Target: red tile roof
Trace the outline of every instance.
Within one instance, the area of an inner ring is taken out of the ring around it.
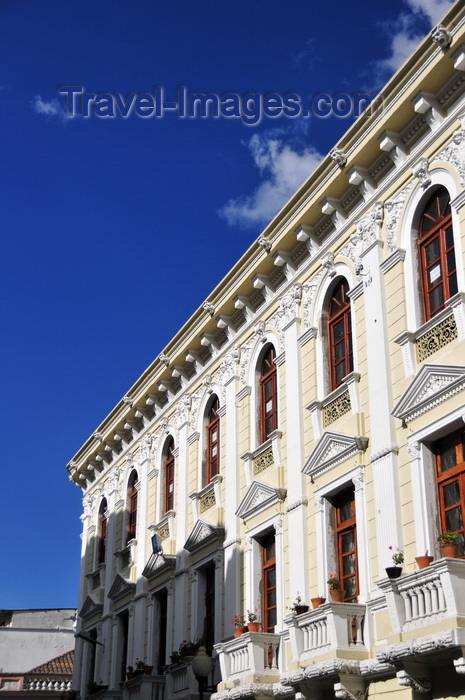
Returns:
[[[73,671],[74,654],[74,650],[73,650],[54,658],[49,661],[34,668],[24,675],[55,675],[71,675]]]

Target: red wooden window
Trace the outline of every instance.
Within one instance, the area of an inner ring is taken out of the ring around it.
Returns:
[[[335,501],[336,517],[337,539],[337,546],[339,577],[341,585],[345,592],[344,599],[346,601],[356,600],[358,593],[358,571],[356,537],[356,519],[354,493],[352,489],[339,494]]]
[[[106,546],[107,524],[107,518],[105,514],[107,509],[107,502],[105,498],[101,504],[99,509],[98,530],[98,563],[105,563]]]
[[[277,613],[276,568],[275,539],[274,535],[270,534],[261,541],[263,561],[262,560],[263,574],[263,591],[264,595],[263,604],[263,632],[274,632],[275,625],[277,624]]]
[[[207,435],[207,483],[216,475],[219,473],[219,438],[220,421],[218,413],[219,405],[218,397],[215,397],[208,414]]]
[[[353,369],[352,331],[351,326],[351,316],[350,301],[347,295],[348,289],[348,283],[343,279],[335,288],[329,302],[329,334],[330,356],[330,372],[331,390],[337,388],[341,383],[344,377],[350,373]]]
[[[164,476],[165,486],[164,499],[165,501],[164,506],[165,512],[167,512],[174,509],[175,481],[175,459],[173,454],[174,446],[174,441],[171,437],[165,447]]]
[[[445,301],[457,293],[457,282],[450,202],[449,194],[445,188],[441,188],[430,198],[425,207],[420,221],[418,238],[423,288],[423,295],[426,320],[430,319],[445,306]]]
[[[128,521],[127,542],[128,542],[136,537],[137,518],[138,496],[138,492],[136,488],[137,477],[137,473],[134,473],[129,483],[128,494],[128,502],[129,516]]]
[[[269,346],[261,364],[260,375],[261,411],[260,415],[261,425],[261,439],[263,443],[273,431],[277,429],[277,399],[276,376],[275,351],[273,346]]]
[[[465,559],[465,530],[464,526],[465,518],[465,430],[460,430],[437,442],[434,447],[436,458],[440,513],[441,529],[458,532],[458,537],[455,541],[460,547],[459,556]]]

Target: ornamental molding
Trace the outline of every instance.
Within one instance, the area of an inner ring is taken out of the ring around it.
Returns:
[[[306,497],[302,497],[298,499],[289,504],[286,508],[286,512],[290,512],[302,506],[307,506],[308,504],[308,500]]]
[[[420,158],[412,167],[412,173],[414,178],[418,179],[420,184],[423,189],[427,189],[431,183],[431,176],[429,170],[429,166],[427,158]]]
[[[190,407],[191,411],[190,424],[192,430],[195,430],[196,425],[197,421],[197,417],[200,401],[200,396],[197,392],[191,395],[191,402]],[[207,389],[208,393],[213,393],[209,386]]]
[[[276,488],[262,482],[253,481],[239,505],[235,514],[245,521],[264,511],[271,506],[279,504],[286,498],[287,490]]]
[[[223,360],[217,373],[218,379],[224,390],[225,385],[237,374],[237,369],[240,357],[240,349],[237,345],[232,348],[230,352],[224,356]]]
[[[137,585],[125,579],[119,574],[117,574],[112,584],[108,593],[108,596],[111,600],[116,601],[120,600],[128,595],[132,595],[135,591]]]
[[[388,253],[391,254],[397,249],[397,231],[400,215],[406,199],[407,195],[413,184],[412,180],[393,198],[390,199],[385,202],[387,239]]]
[[[177,404],[174,412],[172,417],[175,428],[179,431],[182,426],[188,422],[188,418],[191,401],[191,397],[190,394],[186,394]]]
[[[87,620],[97,615],[101,615],[103,611],[103,605],[95,602],[90,596],[87,596],[80,611],[79,610],[79,615],[82,619]]]
[[[185,549],[192,554],[214,542],[216,542],[218,547],[223,546],[224,534],[224,528],[214,526],[202,520],[198,520],[195,524],[184,546]]]
[[[372,210],[365,216],[361,219],[355,222],[356,230],[350,237],[348,243],[339,251],[338,256],[346,256],[356,267],[359,262],[361,257],[374,242],[378,240],[384,217],[384,206],[382,202],[376,202]]]
[[[294,284],[288,292],[279,298],[280,306],[277,316],[279,317],[281,322],[280,324],[283,329],[293,321],[299,317],[299,310],[302,291],[300,284]]]
[[[329,431],[325,431],[317,443],[315,448],[305,463],[302,472],[313,478],[325,473],[348,459],[365,451],[368,445],[368,438],[361,436],[350,436],[345,434]]]
[[[336,147],[331,150],[331,151],[329,155],[332,160],[342,169],[345,165],[347,162],[347,155],[340,149]]]
[[[240,380],[243,387],[245,387],[247,383],[247,375],[249,363],[251,352],[251,344],[243,344],[240,349]]]
[[[341,674],[360,677],[361,676],[360,661],[338,658],[325,661],[321,663],[313,663],[303,668],[281,675],[281,684],[294,686],[307,680],[317,680],[323,677],[335,676],[339,677]]]
[[[394,664],[400,660],[415,656],[453,647],[458,645],[452,630],[449,630],[432,635],[417,638],[411,641],[401,642],[383,648],[376,651],[376,657],[380,662]]]
[[[437,44],[443,51],[447,50],[450,45],[452,41],[452,37],[451,33],[447,30],[445,26],[440,24],[432,29],[431,34],[431,38],[433,42]]]
[[[416,376],[393,409],[392,414],[403,421],[408,422],[425,413],[461,391],[465,388],[465,366],[453,365],[446,365],[424,364]]]
[[[432,162],[435,163],[439,161],[448,163],[453,166],[458,173],[461,185],[463,188],[465,185],[465,115],[460,116],[461,128],[454,132],[451,140],[446,147],[435,156]]]

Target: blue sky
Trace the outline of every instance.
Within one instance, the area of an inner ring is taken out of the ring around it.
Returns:
[[[67,117],[58,86],[77,85],[93,93],[152,93],[156,84],[164,87],[165,99],[174,99],[179,84],[189,91],[223,93],[296,93],[307,106],[315,94],[378,90],[451,4],[448,0],[359,0],[353,3],[306,0],[223,0],[219,2],[170,0],[0,0],[1,193],[3,333],[1,348],[1,401],[3,495],[0,516],[3,569],[0,586],[0,608],[72,607],[76,605],[80,555],[81,492],[68,481],[66,464],[109,412],[257,236],[269,220],[350,125],[354,117],[265,117],[253,127],[233,117],[180,119],[173,111],[160,118],[142,118],[133,113],[127,118]]]

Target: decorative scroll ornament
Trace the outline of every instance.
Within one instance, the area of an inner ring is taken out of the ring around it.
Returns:
[[[427,158],[420,158],[418,162],[412,167],[413,176],[418,179],[423,189],[425,189],[430,186],[431,182],[431,177],[429,171],[429,166]]]
[[[331,150],[330,154],[329,154],[331,159],[342,169],[345,165],[347,162],[347,155],[340,149],[336,147]]]
[[[334,259],[335,257],[333,252],[328,252],[322,259],[322,267],[326,270],[330,277],[336,276],[336,270],[334,264]]]
[[[87,516],[92,516],[95,503],[96,499],[94,494],[87,494],[83,499],[83,505],[84,515]]]
[[[272,245],[270,241],[263,236],[263,235],[264,234],[260,235],[257,241],[260,246],[264,249],[266,253],[269,253],[271,249]]]
[[[176,428],[178,431],[188,420],[188,416],[190,405],[191,396],[187,394],[177,403],[175,411],[173,415],[173,421]]]
[[[302,285],[303,311],[303,321],[305,329],[311,328],[312,322],[312,310],[313,302],[318,284],[323,272],[321,271],[310,280]]]
[[[453,134],[451,142],[433,159],[433,162],[440,161],[450,163],[457,171],[459,175],[461,186],[465,188],[465,115],[461,115],[461,129],[456,130]]]
[[[262,343],[266,342],[265,327],[265,323],[261,320],[255,327],[255,335],[259,338]]]
[[[197,417],[200,400],[200,395],[196,393],[191,395],[191,412],[190,425],[192,430],[194,430],[197,422]],[[211,393],[213,389],[209,389],[209,393]]]
[[[213,316],[215,312],[215,308],[213,304],[211,302],[207,301],[206,301],[202,304],[202,308],[211,316]]]
[[[431,37],[433,41],[439,45],[442,50],[447,50],[452,41],[452,37],[450,33],[443,24],[438,24],[431,32]]]
[[[301,284],[294,284],[290,291],[280,298],[280,308],[278,312],[279,317],[283,320],[283,325],[286,325],[298,317],[301,294]]]
[[[457,338],[458,333],[454,317],[450,316],[422,336],[417,341],[417,357],[419,362],[423,362],[427,358],[443,347]]]
[[[224,387],[229,380],[235,375],[237,371],[237,367],[240,357],[240,350],[238,346],[234,346],[229,353],[225,355],[218,371],[218,377],[221,384]]]
[[[407,186],[402,189],[395,197],[385,202],[387,239],[388,251],[391,254],[397,247],[397,228],[401,212],[408,193],[413,184],[411,181]]]
[[[150,455],[150,451],[152,444],[152,435],[147,435],[141,440],[138,446],[137,455],[137,461],[139,466],[145,461],[149,459]]]
[[[241,346],[240,353],[240,378],[242,386],[246,386],[246,378],[251,351],[251,347],[250,343],[245,345]]]

